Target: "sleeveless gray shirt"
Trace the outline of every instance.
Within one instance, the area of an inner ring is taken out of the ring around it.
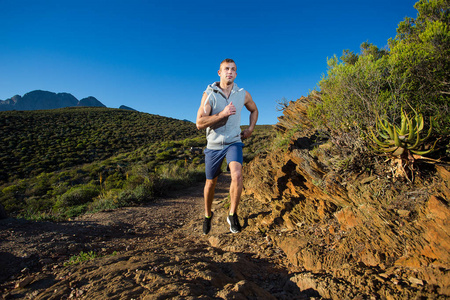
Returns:
[[[212,115],[216,114],[222,111],[231,101],[236,108],[236,114],[230,116],[222,122],[206,129],[207,144],[207,148],[213,150],[220,150],[234,143],[241,142],[241,138],[240,136],[241,130],[240,126],[241,120],[241,111],[244,106],[246,93],[244,89],[240,88],[234,83],[232,90],[228,98],[227,98],[219,87],[219,81],[207,86],[205,92],[207,95],[207,100],[205,103],[209,102],[212,109],[211,114]]]

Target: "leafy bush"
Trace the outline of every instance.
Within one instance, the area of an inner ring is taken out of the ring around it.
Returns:
[[[436,132],[439,136],[450,134],[450,55],[449,8],[448,1],[440,0],[429,1],[421,0],[414,5],[418,12],[417,19],[407,18],[398,25],[397,36],[389,41],[389,50],[383,50],[366,42],[361,45],[361,53],[357,55],[347,50],[339,60],[336,56],[328,60],[329,68],[326,75],[319,83],[322,102],[310,109],[309,115],[314,118],[318,124],[324,124],[336,132],[351,131],[356,127],[364,131],[375,125],[377,115],[386,116],[387,121],[398,124],[401,107],[411,107],[419,112],[436,120]]]
[[[78,187],[74,187],[59,197],[59,198],[56,204],[58,208],[66,208],[66,207],[82,205],[92,201],[95,197],[99,195],[100,191],[97,187],[87,186],[82,186]]]
[[[170,159],[173,157],[171,152],[169,151],[164,151],[162,152],[157,154],[156,157],[158,160],[163,161]]]
[[[449,27],[450,21],[449,4],[448,0],[420,0],[414,6],[418,11],[417,19],[407,18],[399,24],[396,38],[389,40],[390,54],[389,61],[391,68],[390,77],[397,82],[399,94],[409,101],[412,106],[427,115],[436,117],[436,129],[439,134],[450,134],[450,103],[449,99],[450,89],[450,34]]]
[[[10,212],[15,211],[17,211],[23,209],[25,203],[23,195],[26,189],[24,188],[26,187],[21,184],[13,184],[4,188],[3,188],[0,194],[0,199],[6,211]]]
[[[125,189],[119,192],[118,196],[116,201],[119,206],[130,205],[142,204],[143,203],[148,202],[154,199],[156,193],[154,184],[151,182],[148,182],[141,184],[132,189]]]
[[[112,189],[105,193],[100,195],[96,198],[92,202],[88,204],[88,212],[93,212],[109,210],[115,209],[124,206],[130,205],[131,203],[124,201],[119,201],[119,193],[123,192],[122,191],[121,189]]]
[[[318,119],[324,122],[333,129],[340,130],[356,126],[361,128],[365,128],[374,125],[375,116],[383,111],[391,110],[391,105],[396,106],[389,101],[389,97],[385,92],[387,84],[384,75],[387,61],[384,57],[377,59],[375,55],[363,53],[354,64],[350,64],[344,63],[345,57],[339,60],[336,56],[328,60],[329,69],[327,75],[319,84],[322,91],[322,103],[315,108],[321,113],[310,112],[311,115],[320,115],[324,119]]]
[[[154,198],[154,187],[153,183],[149,182],[138,186],[137,188],[133,190],[133,193],[135,198],[135,202],[138,203],[144,203]]]
[[[87,202],[86,204],[74,206],[71,206],[67,208],[64,210],[60,210],[56,213],[55,218],[56,219],[62,219],[62,220],[76,217],[86,212],[87,212],[88,206]]]

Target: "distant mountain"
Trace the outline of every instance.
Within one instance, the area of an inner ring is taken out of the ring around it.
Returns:
[[[79,101],[77,105],[77,106],[92,107],[107,107],[98,100],[94,97],[90,96],[91,97],[84,98]]]
[[[124,109],[133,111],[137,111],[136,110],[130,107],[123,105],[122,105],[118,108],[120,109]]]
[[[21,110],[42,110],[78,106],[103,107],[107,107],[94,97],[88,97],[81,100],[80,101],[72,95],[68,93],[55,93],[47,91],[35,90],[22,96],[16,95],[11,98],[4,100],[0,100],[0,111]]]

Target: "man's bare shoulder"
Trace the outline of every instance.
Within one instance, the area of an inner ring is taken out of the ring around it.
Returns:
[[[244,92],[246,92],[245,97],[245,102],[252,101],[253,101],[251,94],[247,91]]]

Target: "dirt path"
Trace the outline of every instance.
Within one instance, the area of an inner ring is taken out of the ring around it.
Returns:
[[[204,236],[201,231],[203,208],[202,185],[194,186],[143,207],[131,207],[85,215],[72,221],[56,223],[48,222],[34,222],[10,219],[0,221],[0,289],[3,299],[218,299],[307,299],[315,294],[300,291],[290,279],[290,274],[281,251],[273,246],[264,236],[245,225],[249,216],[243,215],[244,231],[238,234],[230,234],[226,221],[229,175],[225,174],[218,181],[213,209],[215,213],[210,234]],[[95,253],[96,258],[76,264],[66,265],[70,258],[82,251]]]

